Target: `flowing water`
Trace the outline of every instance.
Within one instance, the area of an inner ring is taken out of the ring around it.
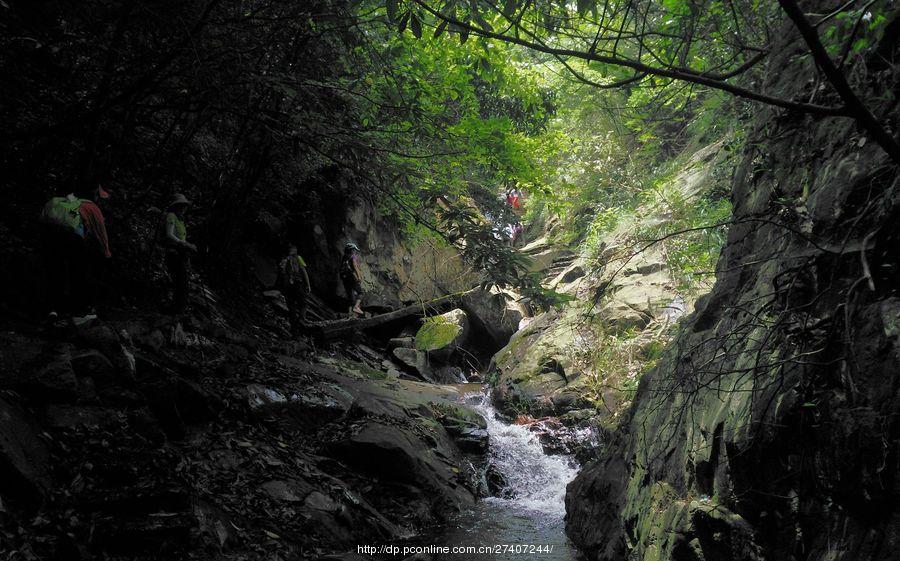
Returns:
[[[566,485],[578,474],[575,462],[570,457],[546,455],[536,436],[524,426],[509,424],[498,418],[496,411],[484,393],[467,395],[467,401],[486,419],[490,440],[489,459],[495,470],[501,474],[506,483],[502,496],[482,499],[473,511],[463,514],[440,533],[430,539],[432,544],[444,546],[492,546],[496,551],[480,554],[435,555],[434,559],[568,561],[578,559],[577,553],[566,537],[564,531],[564,501]]]

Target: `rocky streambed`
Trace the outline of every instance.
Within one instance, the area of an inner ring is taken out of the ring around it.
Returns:
[[[495,409],[486,390],[471,384],[462,399],[485,419],[490,444],[487,454],[487,464],[484,472],[491,495],[454,517],[438,531],[412,541],[413,545],[426,546],[430,544],[471,548],[464,558],[474,560],[539,559],[549,561],[569,561],[577,558],[577,553],[565,535],[564,526],[566,485],[577,475],[578,466],[574,457],[567,454],[548,454],[542,441],[547,442],[556,435],[534,423],[511,423]],[[457,558],[459,554],[437,555],[434,560]],[[558,434],[564,438],[564,431]]]

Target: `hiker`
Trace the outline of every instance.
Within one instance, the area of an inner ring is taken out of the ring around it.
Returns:
[[[511,245],[515,246],[520,239],[524,231],[524,228],[520,221],[516,221],[512,228],[512,232]]]
[[[287,303],[292,334],[295,335],[299,333],[301,325],[306,322],[307,310],[307,298],[311,291],[311,285],[307,271],[307,265],[298,252],[297,246],[289,243],[287,256],[281,262],[279,266],[279,286],[285,297]]]
[[[179,193],[174,196],[166,211],[162,226],[161,242],[165,250],[165,261],[173,286],[173,292],[171,310],[173,314],[179,314],[184,312],[187,306],[190,254],[197,251],[197,247],[188,241],[184,216],[190,202],[184,195]]]
[[[522,208],[522,193],[520,189],[516,188],[517,189],[512,190],[510,200],[510,205],[515,213],[518,213]]]
[[[92,319],[96,317],[94,308],[98,291],[100,272],[106,259],[111,257],[108,235],[103,214],[98,204],[101,200],[109,198],[109,193],[100,186],[79,198],[72,193],[64,197],[54,197],[44,205],[40,220],[44,225],[44,235],[46,266],[49,279],[51,303],[50,317],[55,318],[61,312],[71,312],[78,320]]]
[[[361,282],[362,277],[359,265],[359,248],[354,242],[350,241],[345,246],[340,267],[340,276],[351,305],[349,312],[350,314],[363,315],[364,313],[360,306],[362,301],[363,292]]]

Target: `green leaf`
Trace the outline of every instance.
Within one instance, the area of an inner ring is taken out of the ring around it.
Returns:
[[[577,10],[580,15],[585,15],[589,10],[594,9],[595,5],[594,0],[577,0]]]
[[[419,19],[416,15],[410,15],[410,24],[411,30],[413,34],[417,39],[421,38],[422,34],[422,28],[421,23]]]
[[[398,25],[398,31],[402,34],[405,30],[406,29],[410,14],[411,13],[407,12],[402,16]]]
[[[493,31],[493,28],[488,21],[483,18],[480,14],[476,13],[474,17],[477,23],[484,29],[488,31]]]
[[[441,20],[441,21],[436,28],[434,34],[434,38],[438,38],[441,34],[442,35],[446,28],[448,24],[449,23],[445,20]]]

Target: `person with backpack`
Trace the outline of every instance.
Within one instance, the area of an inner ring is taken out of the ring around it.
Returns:
[[[311,285],[307,270],[307,265],[298,252],[297,246],[289,243],[287,256],[279,263],[279,286],[287,302],[292,335],[298,335],[302,324],[306,322],[307,310],[307,298],[311,291]]]
[[[361,282],[362,276],[359,265],[359,255],[360,249],[354,242],[350,241],[346,243],[340,266],[340,277],[344,286],[347,296],[351,304],[349,311],[349,315],[363,315],[364,313],[361,306],[363,291]]]
[[[81,197],[71,193],[64,197],[52,197],[43,208],[40,221],[44,226],[45,256],[50,288],[51,317],[57,316],[58,312],[70,312],[81,319],[92,319],[96,317],[94,308],[98,291],[100,272],[106,259],[111,257],[108,234],[103,214],[98,204],[102,200],[109,198],[109,193],[100,186]]]
[[[165,262],[173,287],[171,310],[173,314],[180,314],[186,310],[189,285],[190,253],[197,251],[197,246],[187,241],[187,230],[184,220],[184,216],[191,202],[182,194],[177,193],[173,198],[166,211],[161,227],[161,243],[165,251]]]

